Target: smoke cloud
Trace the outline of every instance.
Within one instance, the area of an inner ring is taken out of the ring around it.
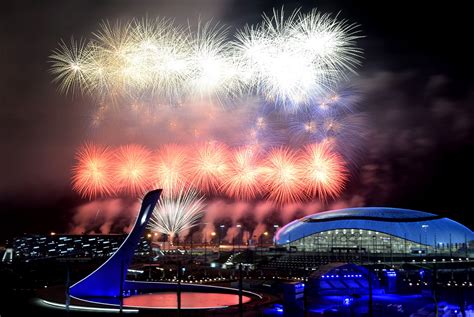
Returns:
[[[364,144],[358,144],[358,158],[356,167],[351,169],[351,179],[343,195],[338,199],[331,201],[314,201],[296,204],[289,204],[279,207],[269,201],[241,202],[209,197],[205,216],[199,234],[201,241],[210,241],[212,231],[221,236],[222,240],[231,241],[244,235],[250,238],[259,237],[266,231],[272,233],[275,224],[281,226],[297,218],[325,210],[362,206],[395,206],[424,186],[429,186],[433,180],[423,176],[433,172],[438,165],[432,153],[438,153],[441,147],[453,151],[461,144],[470,143],[469,139],[473,136],[472,109],[469,105],[474,101],[473,95],[449,96],[446,92],[451,84],[448,78],[441,75],[433,76],[426,79],[414,72],[393,73],[389,72],[376,72],[361,75],[355,83],[361,96],[360,107],[363,111],[367,124],[364,130]],[[131,205],[121,200],[94,202],[76,208],[73,220],[72,232],[108,232],[119,228],[118,222],[129,226],[137,209],[130,209]],[[219,119],[214,132],[207,130],[206,138],[214,133],[225,139],[230,142],[236,133],[225,131],[233,130],[238,131],[238,127],[242,122],[231,118],[246,118],[245,114],[235,112],[228,113]],[[189,114],[190,121],[200,125],[204,111]],[[158,142],[168,142],[169,135],[165,133],[158,135]],[[445,207],[433,204],[433,211],[443,211]],[[167,116],[166,112],[160,120],[171,120],[172,115]],[[198,129],[209,129],[205,124]],[[415,208],[418,201],[414,200]]]

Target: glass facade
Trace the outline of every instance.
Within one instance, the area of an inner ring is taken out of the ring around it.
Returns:
[[[427,240],[427,234],[421,231],[418,241],[413,241],[384,233],[375,231],[358,229],[339,229],[325,231],[313,234],[291,242],[286,244],[287,248],[298,251],[328,253],[361,253],[384,254],[397,254],[450,255],[464,253],[466,252],[466,243],[457,243],[441,242],[436,244],[436,246],[428,245]]]

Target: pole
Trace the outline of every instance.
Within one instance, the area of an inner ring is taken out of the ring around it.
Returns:
[[[243,316],[243,290],[242,292],[243,284],[243,268],[242,268],[243,266],[241,262],[239,265],[239,316]]]
[[[70,288],[69,290],[70,284],[70,274],[69,263],[66,263],[66,271],[67,269],[66,276],[66,314],[69,315],[70,305]]]
[[[372,277],[371,270],[372,269],[368,268],[368,276],[369,294],[369,308],[369,317],[373,317],[373,292]]]
[[[406,262],[407,256],[407,240],[406,233],[405,231],[404,236],[404,261],[402,261],[406,263],[407,261]]]
[[[177,310],[178,316],[180,316],[181,310],[181,280],[182,266],[181,262],[178,262],[177,279]]]
[[[393,269],[393,250],[392,237],[391,235],[389,236],[390,248],[391,266]]]
[[[239,228],[239,233],[237,239],[238,237],[237,242],[238,244],[237,249],[238,247],[237,251],[238,253],[241,252],[241,244],[243,243],[242,239],[243,241],[243,236],[242,232],[241,227],[237,227]]]
[[[465,256],[467,260],[468,257],[468,247],[467,234],[465,234]]]
[[[377,244],[376,237],[375,235],[371,238],[373,238],[373,249],[375,254],[373,258],[373,262],[375,265],[376,259],[377,255],[378,257],[377,250]]]
[[[207,265],[207,240],[205,237],[204,244],[204,264]]]
[[[439,311],[438,307],[437,294],[436,289],[437,291],[437,276],[438,278],[437,266],[436,261],[433,266],[433,270],[432,287],[432,293],[434,305],[434,316],[437,317],[439,316]]]
[[[303,239],[303,260],[305,264],[304,264],[306,268],[306,262],[307,264],[306,257],[306,236],[304,236]]]
[[[121,263],[120,276],[120,283],[119,287],[120,295],[119,293],[120,306],[119,311],[121,315],[123,312],[123,293],[124,275],[123,277],[124,269],[124,262],[122,259]]]
[[[450,240],[449,241],[449,251],[451,259],[452,257],[452,235],[450,232],[449,237]]]

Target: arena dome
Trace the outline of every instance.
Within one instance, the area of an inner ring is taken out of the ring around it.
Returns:
[[[325,241],[327,248],[361,248],[368,249],[373,248],[374,242],[380,244],[374,248],[379,252],[385,252],[383,248],[390,247],[391,253],[395,249],[401,253],[409,253],[424,247],[426,253],[449,248],[449,251],[469,248],[469,242],[474,241],[474,233],[464,225],[445,217],[426,212],[404,209],[380,207],[367,207],[363,208],[351,208],[322,212],[293,221],[280,229],[275,236],[275,243],[281,246],[287,245],[302,246],[306,249],[315,249],[317,245],[322,245],[321,241]],[[377,239],[377,237],[384,237],[384,239]]]

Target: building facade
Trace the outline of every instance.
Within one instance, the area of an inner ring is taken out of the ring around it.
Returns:
[[[82,258],[80,257],[93,258],[110,257],[119,247],[123,242],[127,235],[116,234],[102,235],[65,235],[51,234],[49,235],[25,235],[15,238],[13,242],[13,260],[24,260],[48,258],[59,257],[73,257]],[[140,241],[136,250],[136,255],[145,256],[151,254],[151,245],[147,239],[142,238]]]
[[[433,214],[424,212],[404,209],[370,207],[372,208],[352,208],[318,213],[293,221],[279,230],[275,238],[277,244],[297,251],[331,253],[353,253],[394,254],[446,255],[469,256],[474,250],[474,233],[466,227],[450,219]]]

